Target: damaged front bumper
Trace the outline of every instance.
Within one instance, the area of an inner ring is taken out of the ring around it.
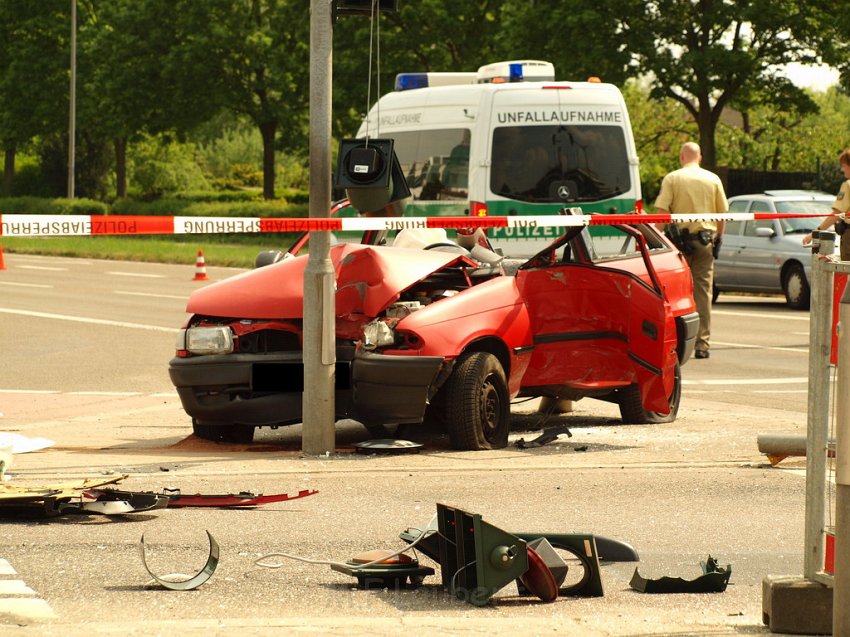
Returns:
[[[301,423],[304,382],[304,368],[300,351],[275,354],[225,354],[171,359],[168,372],[187,414],[199,422],[217,422],[259,426]],[[396,424],[421,422],[429,399],[434,395],[446,361],[440,357],[386,355],[338,348],[335,375],[336,419],[350,418],[368,424]]]

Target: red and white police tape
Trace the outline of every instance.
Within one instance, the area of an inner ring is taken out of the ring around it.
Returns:
[[[727,213],[711,215],[693,214],[627,214],[520,215],[515,216],[355,217],[295,218],[213,217],[106,215],[32,215],[22,214],[0,215],[0,236],[9,237],[79,236],[98,235],[142,235],[259,233],[274,232],[394,230],[413,228],[514,228],[565,227],[597,225],[687,222],[713,220],[739,220],[768,219],[784,217],[823,217],[823,214],[801,213]]]

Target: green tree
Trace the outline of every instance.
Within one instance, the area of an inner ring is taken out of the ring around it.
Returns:
[[[25,0],[3,0],[0,4],[0,140],[4,153],[4,170],[2,190],[7,194],[11,193],[15,167],[15,157],[19,148],[41,133],[67,130],[69,83],[69,68],[70,4],[65,0],[43,0],[36,2]]]
[[[275,197],[275,148],[303,147],[306,137],[309,96],[309,15],[306,3],[298,0],[180,0],[175,3],[175,18],[179,31],[178,43],[168,54],[167,63],[175,76],[180,78],[180,91],[247,117],[260,131],[263,142],[263,196],[268,199]]]
[[[809,97],[782,75],[781,66],[791,62],[824,63],[846,66],[850,57],[849,18],[830,0],[655,0],[646,1],[594,0],[577,4],[596,8],[611,27],[610,38],[619,50],[626,50],[631,58],[630,69],[649,78],[652,97],[668,97],[682,104],[697,124],[705,163],[710,168],[716,165],[715,133],[724,109],[738,102],[746,104],[756,97],[783,110],[812,111],[815,106]]]
[[[504,32],[501,12],[509,2],[502,0],[420,0],[416,2],[401,1],[397,12],[380,14],[380,20],[374,21],[367,16],[339,16],[334,26],[334,67],[333,74],[334,132],[339,137],[349,137],[353,135],[371,105],[383,94],[393,90],[395,75],[401,72],[448,72],[475,71],[481,65],[505,58]]]

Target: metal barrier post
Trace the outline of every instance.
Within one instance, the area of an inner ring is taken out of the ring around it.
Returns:
[[[850,528],[850,423],[848,419],[850,415],[850,284],[845,289],[840,301],[838,362],[836,394],[836,424],[835,428],[836,484],[835,554],[833,598],[833,635],[850,635],[850,604],[846,603],[850,590],[850,547],[847,533]]]
[[[826,267],[826,261],[820,257],[834,253],[834,233],[820,231],[817,245],[813,248],[810,315],[807,445],[805,538],[804,557],[804,578],[816,582],[816,574],[823,569],[824,557],[822,536],[826,503],[825,488],[828,433],[829,426],[830,348],[832,305],[832,274]]]

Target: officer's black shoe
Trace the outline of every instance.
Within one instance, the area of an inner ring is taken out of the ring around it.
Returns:
[[[708,350],[696,350],[695,353],[695,358],[700,359],[705,359],[709,358],[709,354],[710,355]]]

